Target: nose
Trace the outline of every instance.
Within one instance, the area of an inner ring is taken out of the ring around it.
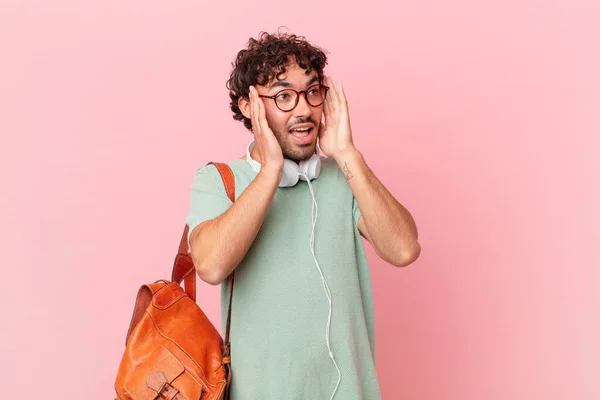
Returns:
[[[307,116],[311,114],[312,110],[312,107],[308,103],[306,97],[306,92],[302,92],[299,96],[297,105],[293,111],[294,111],[295,116],[299,117],[303,116]]]

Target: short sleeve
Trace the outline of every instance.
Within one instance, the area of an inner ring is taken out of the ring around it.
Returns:
[[[358,225],[358,221],[361,216],[362,215],[357,203],[356,198],[353,197],[353,216],[354,226],[357,227]]]
[[[220,174],[214,165],[209,165],[198,168],[193,183],[190,187],[190,198],[189,211],[186,219],[186,223],[189,227],[188,234],[188,248],[190,248],[190,236],[194,228],[203,222],[213,219],[227,211],[232,204],[231,200],[228,197]]]

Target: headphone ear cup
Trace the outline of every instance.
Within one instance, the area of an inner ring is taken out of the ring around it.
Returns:
[[[294,162],[288,159],[284,159],[284,163],[282,171],[282,177],[279,187],[290,187],[296,185],[299,179],[299,169],[298,165]]]
[[[299,163],[299,170],[308,177],[309,180],[315,179],[319,176],[321,168],[321,159],[318,154],[314,154],[312,157],[307,160],[304,160]],[[306,180],[302,175],[300,179]]]

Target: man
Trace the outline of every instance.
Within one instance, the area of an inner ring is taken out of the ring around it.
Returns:
[[[327,61],[324,52],[296,35],[263,33],[257,40],[251,38],[247,48],[238,53],[228,85],[234,117],[252,131],[254,140],[244,157],[228,162],[235,175],[236,203],[229,201],[218,171],[212,165],[199,168],[191,188],[191,204],[187,219],[192,260],[201,279],[211,284],[221,284],[222,316],[225,321],[229,299],[229,275],[235,271],[231,326],[231,400],[358,399],[380,399],[374,356],[374,314],[370,275],[360,235],[368,240],[382,259],[399,268],[414,262],[420,254],[417,229],[409,212],[397,202],[371,171],[353,143],[347,103],[342,84],[336,84],[322,73]],[[328,158],[316,156],[317,144]]]

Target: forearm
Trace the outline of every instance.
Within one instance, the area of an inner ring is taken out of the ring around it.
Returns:
[[[195,228],[192,233],[190,240],[192,251],[192,258],[199,277],[206,282],[216,285],[222,283],[234,270],[241,261],[254,241],[261,226],[278,187],[279,179],[276,174],[267,172],[263,169],[237,200],[227,211],[215,219],[206,221]]]
[[[399,266],[406,265],[418,257],[420,250],[417,227],[410,213],[390,193],[369,168],[360,152],[353,147],[351,149],[342,153],[336,157],[338,165],[344,174],[360,208],[364,224],[371,243],[380,257],[391,264]]]

